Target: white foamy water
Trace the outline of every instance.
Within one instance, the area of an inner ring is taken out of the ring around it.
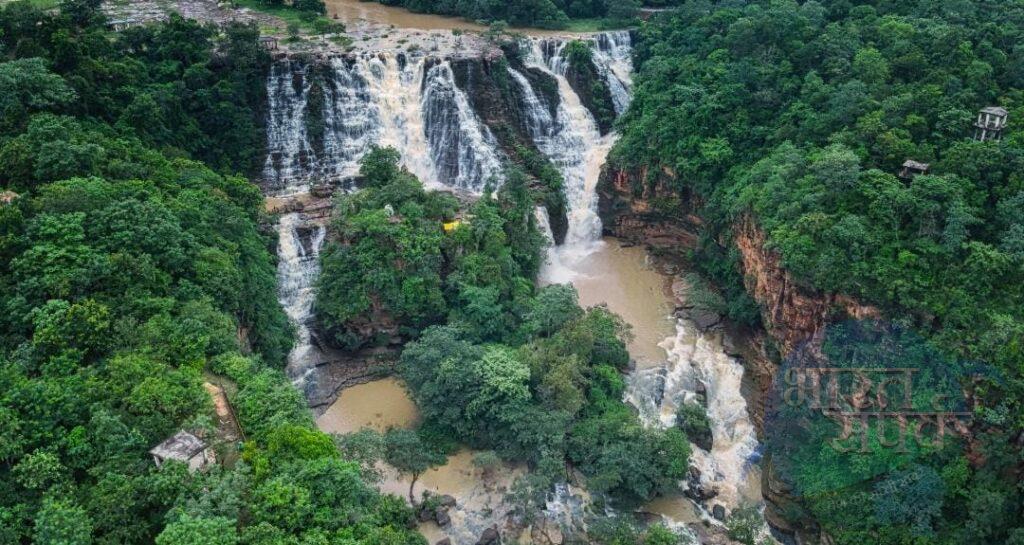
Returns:
[[[292,379],[300,385],[320,361],[319,350],[312,344],[311,324],[314,317],[312,311],[315,296],[314,287],[320,271],[319,253],[325,239],[326,229],[323,225],[308,222],[298,212],[282,215],[277,225],[278,239],[278,299],[296,330],[296,342],[288,357],[287,371]]]
[[[594,50],[595,64],[600,72],[605,78],[612,96],[615,110],[617,115],[622,115],[628,107],[631,100],[630,89],[632,85],[633,66],[632,61],[632,41],[629,31],[617,31],[599,34],[595,40],[596,46]]]
[[[666,350],[669,359],[664,366],[638,371],[630,378],[625,399],[638,408],[644,425],[666,428],[675,426],[677,409],[684,403],[699,403],[699,390],[705,391],[707,414],[711,423],[713,442],[711,451],[705,451],[694,444],[690,465],[700,470],[700,484],[706,491],[715,490],[718,494],[704,505],[708,512],[717,503],[730,512],[743,503],[760,503],[759,470],[756,464],[759,446],[741,389],[744,370],[742,364],[724,353],[719,334],[703,334],[688,320],[680,319],[677,323],[676,336],[667,338],[660,346]]]
[[[660,343],[663,364],[646,360],[630,378],[626,400],[639,408],[644,425],[667,428],[675,425],[676,412],[682,402],[697,402],[698,388],[706,391],[707,413],[712,423],[713,446],[709,453],[694,445],[691,463],[700,473],[701,487],[718,493],[702,507],[706,515],[716,503],[730,511],[747,502],[760,503],[759,472],[756,462],[758,443],[741,390],[743,366],[725,354],[717,335],[701,333],[685,319],[676,321],[676,333]],[[588,272],[594,265],[590,256],[607,251],[600,245],[601,223],[597,213],[596,183],[616,134],[601,136],[595,120],[570,87],[565,77],[568,66],[563,53],[564,43],[536,39],[526,61],[527,66],[541,69],[557,78],[560,101],[555,117],[524,75],[510,68],[512,78],[521,89],[528,127],[538,148],[559,168],[564,175],[569,212],[569,228],[564,245],[550,247],[542,275],[543,283],[575,283],[583,298],[594,290],[609,292],[615,285],[632,283],[634,278],[606,276],[625,268],[602,268],[601,287],[596,287]],[[617,114],[623,113],[629,105],[632,67],[629,32],[604,33],[594,39],[593,57],[599,73],[607,79]],[[552,241],[546,213],[542,208],[537,210],[538,223]],[[643,353],[642,347],[631,346],[631,352]],[[653,329],[645,322],[643,330]]]
[[[555,117],[551,116],[549,107],[541,100],[524,75],[513,69],[508,70],[524,96],[522,107],[527,111],[527,127],[536,146],[561,172],[565,182],[564,191],[568,207],[568,229],[564,243],[550,250],[542,276],[549,282],[562,282],[570,280],[576,273],[573,267],[601,246],[602,225],[597,212],[598,204],[596,188],[607,155],[617,138],[615,132],[602,136],[594,117],[571,87],[565,76],[568,69],[568,62],[563,53],[567,42],[541,39],[530,40],[531,47],[524,60],[527,67],[541,70],[557,81],[559,101]],[[611,58],[594,55],[597,63]],[[612,69],[606,66],[599,69],[611,73]]]
[[[317,77],[309,65],[298,61],[276,62],[267,83],[269,109],[267,132],[269,153],[262,172],[269,195],[283,196],[307,193],[314,181],[338,181],[358,174],[360,160],[373,145],[392,146],[402,152],[402,163],[428,186],[447,187],[479,192],[493,175],[500,180],[502,155],[492,133],[473,111],[464,92],[456,86],[449,62],[404,54],[365,54],[331,58],[324,74]],[[323,97],[323,150],[316,151],[309,133],[309,100],[314,84]]]
[[[286,60],[272,65],[267,82],[268,108],[267,130],[268,152],[264,165],[263,178],[281,183],[299,178],[309,169],[308,161],[313,153],[308,138],[304,114],[307,106],[309,89],[308,66],[304,64]]]
[[[341,181],[358,173],[358,162],[373,145],[392,146],[401,151],[403,164],[427,185],[480,192],[491,176],[500,173],[503,158],[493,134],[472,108],[467,96],[456,86],[450,62],[401,54],[361,54],[331,59],[325,73],[315,78],[310,66],[293,60],[276,63],[268,79],[269,111],[267,133],[269,152],[264,169],[264,181],[270,196],[307,194],[313,181]],[[552,244],[542,274],[543,282],[574,282],[584,290],[620,293],[619,300],[658,298],[656,282],[644,281],[644,290],[606,289],[636,285],[639,267],[607,265],[641,259],[629,252],[596,260],[591,257],[611,249],[601,239],[602,226],[597,213],[596,184],[616,134],[602,136],[595,120],[566,80],[565,40],[533,38],[525,62],[528,69],[547,74],[557,82],[558,104],[550,104],[521,70],[509,69],[510,78],[519,91],[521,115],[533,144],[564,174],[569,228],[563,245],[555,246],[545,209],[536,210],[538,223]],[[658,350],[638,351],[646,362],[631,378],[627,400],[640,407],[646,425],[672,426],[678,404],[694,395],[699,380],[707,389],[709,415],[713,422],[714,447],[710,453],[694,449],[693,463],[701,472],[702,486],[716,488],[720,494],[705,507],[721,503],[731,510],[750,493],[746,484],[757,467],[748,462],[758,448],[740,391],[743,367],[723,354],[720,344],[680,322],[675,336],[662,343],[665,363],[658,364]],[[283,215],[279,222],[279,300],[297,329],[297,344],[289,356],[288,372],[300,387],[323,358],[311,331],[314,291],[325,230],[322,224],[297,213]],[[607,80],[617,114],[629,106],[632,65],[629,32],[595,35],[593,56],[598,73]],[[566,487],[556,490],[547,506],[552,520],[571,520],[581,508],[579,494]],[[309,98],[315,84],[324,97],[322,151],[315,150],[307,126]],[[494,521],[494,511],[471,521],[459,514],[453,517],[472,531],[449,531],[457,545],[471,545],[484,521]],[[626,305],[627,314],[643,315],[655,340],[642,340],[652,345],[672,330],[661,331],[657,322],[668,313],[658,308],[653,318],[643,312],[649,304]]]

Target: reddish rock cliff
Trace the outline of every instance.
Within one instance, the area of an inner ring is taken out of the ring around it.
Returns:
[[[739,341],[729,354],[742,360],[753,389],[745,394],[759,437],[764,438],[765,403],[779,366],[769,354],[773,345],[785,356],[807,340],[818,339],[830,322],[847,316],[860,319],[881,316],[877,308],[860,304],[848,296],[821,292],[797,283],[783,267],[781,256],[769,246],[766,235],[751,216],[745,216],[732,228],[733,242],[739,251],[746,290],[760,304],[765,332],[737,331],[733,337]],[[599,183],[599,210],[606,233],[636,244],[643,244],[659,255],[685,257],[689,250],[695,247],[705,223],[693,212],[701,206],[695,199],[685,195],[681,200],[671,186],[675,175],[666,169],[653,175],[645,170],[633,172],[606,168]],[[777,473],[769,454],[762,462],[762,490],[766,503],[765,516],[770,525],[802,543],[828,542],[788,485]]]
[[[605,233],[635,244],[642,244],[661,254],[685,257],[686,252],[696,247],[700,230],[704,222],[696,215],[689,213],[691,203],[683,203],[666,183],[672,179],[672,172],[661,172],[652,185],[640,182],[650,177],[646,169],[638,172],[613,169],[604,169],[598,184],[599,210]]]
[[[877,308],[860,304],[848,296],[822,292],[797,284],[783,267],[780,255],[768,247],[766,235],[750,216],[744,216],[733,228],[734,241],[741,254],[746,289],[761,306],[763,322],[768,333],[778,344],[783,356],[787,355],[801,343],[819,337],[829,322],[846,317],[860,319],[881,317]]]

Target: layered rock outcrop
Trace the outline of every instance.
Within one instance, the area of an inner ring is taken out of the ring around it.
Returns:
[[[784,356],[801,343],[819,337],[829,323],[842,318],[867,319],[882,316],[878,308],[860,303],[847,295],[823,292],[797,282],[783,266],[781,256],[769,246],[767,236],[750,215],[745,215],[732,227],[732,242],[739,251],[741,272],[748,292],[761,306],[763,323],[766,331]],[[697,198],[685,192],[681,195],[673,186],[675,175],[668,169],[653,173],[646,168],[635,171],[607,167],[598,185],[599,211],[606,233],[632,243],[645,245],[657,254],[685,257],[687,251],[696,248],[706,226],[704,220],[696,213],[702,205]]]
[[[517,45],[509,44],[502,55],[480,58],[455,59],[451,63],[455,85],[464,92],[474,112],[490,130],[497,140],[502,152],[514,163],[522,166],[525,172],[533,177],[533,187],[537,190],[548,213],[548,219],[556,243],[563,243],[568,227],[568,223],[565,199],[561,192],[545,186],[540,178],[544,175],[544,168],[551,168],[537,147],[530,134],[526,117],[529,113],[521,89],[510,80],[509,67],[513,68],[523,75],[554,118],[559,102],[557,83],[551,75],[541,70],[524,66],[519,59],[521,55]]]
[[[634,172],[607,167],[602,173],[598,184],[599,212],[605,233],[634,244],[644,244],[659,254],[684,257],[688,250],[696,249],[700,231],[704,224],[703,220],[692,212],[692,202],[680,199],[675,191],[668,186],[672,173],[665,171],[652,177],[656,180],[652,185],[645,182],[652,174],[646,168]]]
[[[819,338],[827,325],[835,319],[850,318],[858,319],[879,318],[882,314],[876,307],[861,304],[849,296],[823,292],[798,284],[789,272],[783,268],[781,256],[769,247],[766,235],[751,216],[745,215],[733,226],[733,241],[740,252],[746,288],[762,308],[763,323],[768,333],[776,341],[783,356],[792,352],[799,344]]]
[[[734,337],[748,340],[726,348],[729,354],[742,360],[751,382],[748,405],[759,436],[765,437],[764,421],[766,402],[779,368],[777,357],[787,355],[808,340],[819,340],[828,324],[847,317],[860,319],[881,317],[880,309],[860,303],[846,295],[822,292],[798,283],[783,265],[781,255],[770,246],[767,236],[751,215],[745,215],[731,228],[731,241],[739,251],[740,265],[746,290],[760,305],[764,331],[743,331],[729,323],[726,328],[737,333]],[[656,255],[685,258],[705,233],[705,223],[696,213],[702,204],[693,196],[673,188],[675,175],[668,169],[657,172],[642,169],[634,171],[606,168],[599,185],[599,209],[606,233],[632,243],[645,245]],[[765,518],[774,529],[803,543],[816,543],[822,541],[821,532],[788,483],[775,470],[770,456],[762,459],[762,490],[766,504]]]

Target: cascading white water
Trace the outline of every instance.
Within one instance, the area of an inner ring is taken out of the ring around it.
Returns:
[[[746,401],[741,394],[743,366],[725,353],[718,335],[701,333],[689,320],[679,319],[676,326],[678,333],[661,344],[669,356],[665,366],[635,372],[629,379],[626,399],[639,409],[642,421],[647,425],[665,428],[675,426],[677,410],[685,403],[700,403],[701,389],[704,395],[713,438],[711,451],[705,451],[694,444],[690,464],[699,470],[701,486],[707,491],[716,490],[718,495],[709,501],[707,508],[719,503],[729,511],[746,502],[760,499],[748,497],[751,472],[757,472],[755,464],[759,454],[756,433],[748,413]]]
[[[632,39],[629,31],[615,31],[599,34],[596,38],[594,52],[595,64],[607,83],[613,100],[613,104],[617,115],[623,114],[628,107],[631,99],[629,89],[632,84]]]
[[[435,181],[441,185],[479,192],[491,177],[499,182],[502,168],[496,140],[490,131],[473,111],[464,92],[456,86],[449,61],[444,61],[428,69],[425,79],[422,98],[424,118],[431,155],[434,161]]]
[[[335,181],[357,175],[360,160],[372,145],[393,146],[402,152],[403,164],[428,185],[450,187],[479,193],[492,176],[501,181],[501,156],[496,139],[473,111],[463,91],[456,87],[449,61],[434,61],[421,56],[413,59],[402,53],[393,56],[365,54],[331,59],[328,74],[321,80],[315,80],[308,66],[293,60],[275,64],[268,82],[269,111],[267,132],[269,152],[262,175],[271,195],[293,195],[308,192],[313,180]],[[323,149],[318,153],[311,142],[307,124],[310,93],[313,85],[318,85],[323,97]]]
[[[359,159],[375,144],[399,148],[405,166],[427,184],[480,191],[491,174],[500,172],[502,157],[494,136],[473,110],[467,96],[455,84],[451,63],[399,55],[364,54],[332,59],[328,77],[311,78],[309,66],[289,61],[275,64],[267,84],[270,109],[267,131],[269,150],[264,175],[269,195],[294,195],[307,193],[314,178],[339,179],[357,174]],[[568,230],[564,245],[555,247],[546,209],[537,208],[537,221],[553,245],[543,273],[545,282],[568,282],[578,274],[573,267],[601,245],[596,189],[600,171],[616,135],[601,135],[596,121],[566,80],[568,64],[563,54],[566,41],[535,39],[524,61],[530,72],[543,71],[557,82],[559,103],[555,108],[533,87],[527,73],[513,68],[508,71],[519,93],[521,114],[534,145],[563,173],[568,210]],[[712,337],[702,335],[686,322],[679,322],[677,335],[664,341],[669,360],[663,367],[633,373],[626,399],[640,408],[646,425],[672,426],[679,403],[696,395],[698,381],[705,386],[714,442],[710,453],[695,448],[692,462],[701,472],[702,486],[719,490],[714,501],[732,509],[744,498],[744,479],[749,476],[757,445],[739,387],[743,367],[725,355]],[[298,329],[298,344],[289,356],[289,373],[300,385],[323,357],[315,343],[310,328],[315,281],[319,271],[318,255],[325,231],[322,224],[299,214],[286,214],[279,221],[279,300]],[[617,114],[623,113],[630,103],[631,43],[628,31],[593,36],[594,65],[608,85]],[[306,124],[311,85],[321,85],[324,98],[322,152],[315,152]],[[566,502],[556,493],[550,506],[555,512]],[[630,278],[608,278],[608,282],[629,282]]]
[[[331,178],[351,177],[357,173],[358,161],[378,138],[380,122],[370,81],[376,81],[359,61],[342,58],[333,58],[330,62],[330,77],[323,86],[324,97],[323,112],[324,128],[323,151],[319,174]]]
[[[678,320],[677,333],[660,344],[667,356],[665,365],[637,371],[630,377],[626,400],[638,408],[645,425],[667,428],[675,425],[676,412],[682,402],[697,402],[698,390],[704,389],[713,438],[711,452],[705,451],[694,445],[691,463],[700,473],[701,486],[707,491],[714,490],[718,493],[705,507],[721,504],[728,512],[746,502],[759,502],[758,492],[748,485],[757,477],[758,441],[741,393],[742,365],[725,354],[718,336],[699,332],[688,320]],[[542,274],[547,283],[571,281],[579,275],[573,269],[593,248],[601,233],[601,224],[596,212],[597,200],[595,186],[609,148],[616,135],[601,136],[593,118],[570,87],[565,77],[568,65],[562,51],[566,44],[536,39],[526,61],[527,66],[547,71],[558,80],[561,103],[554,118],[523,73],[510,68],[510,75],[521,91],[521,100],[530,134],[537,146],[563,173],[569,207],[569,233],[563,246],[551,248]],[[593,59],[599,73],[606,78],[617,113],[622,114],[629,106],[632,64],[630,36],[627,31],[599,35],[594,38]],[[545,211],[538,208],[538,225],[550,232]],[[610,282],[630,282],[627,278],[608,278]]]
[[[565,41],[533,40],[525,61],[526,66],[543,71],[556,79],[560,99],[554,120],[522,72],[509,68],[510,74],[521,89],[529,133],[538,148],[560,170],[565,181],[564,191],[568,206],[568,229],[564,244],[554,249],[557,254],[549,256],[546,275],[558,281],[564,281],[571,270],[553,265],[580,260],[592,251],[599,242],[602,228],[598,214],[596,187],[604,161],[616,137],[614,133],[603,137],[593,116],[573,90],[565,76],[568,69],[568,63],[564,55]]]
[[[263,179],[271,185],[274,194],[294,194],[308,189],[308,182],[304,180],[304,175],[311,170],[310,160],[314,156],[308,138],[304,113],[306,109],[309,89],[308,66],[289,60],[273,64],[267,83],[268,109],[267,131],[268,153],[264,164]]]
[[[326,236],[326,228],[321,224],[310,222],[299,213],[290,213],[282,216],[277,225],[278,241],[278,291],[279,301],[297,331],[296,343],[289,355],[287,370],[294,383],[301,384],[320,361],[319,350],[313,345],[310,324],[313,318],[312,309],[315,297],[314,286],[320,271],[319,254]]]
[[[274,64],[268,83],[268,153],[263,175],[269,196],[299,196],[308,193],[314,181],[338,181],[358,174],[360,160],[374,145],[391,146],[401,151],[403,164],[429,186],[444,186],[479,192],[492,176],[500,181],[501,160],[494,137],[473,112],[464,93],[456,86],[450,65],[444,60],[427,68],[428,60],[422,57],[411,59],[402,52],[393,56],[365,54],[331,58],[325,76],[315,79],[308,64],[288,60]],[[305,387],[308,377],[324,357],[313,343],[311,327],[315,283],[320,270],[318,257],[326,232],[321,220],[312,221],[298,212],[282,216],[277,226],[279,238],[278,267],[279,300],[297,330],[296,344],[289,356],[288,371],[296,386]],[[323,97],[322,152],[316,153],[308,127],[310,96],[313,85],[318,85]]]
[[[435,180],[432,157],[428,150],[427,137],[422,111],[422,94],[417,91],[423,84],[425,64],[422,60],[409,61],[407,56],[398,55],[392,67],[388,57],[372,56],[367,60],[367,68],[372,77],[369,82],[380,126],[377,135],[377,145],[401,150],[403,164],[424,183],[433,184]]]

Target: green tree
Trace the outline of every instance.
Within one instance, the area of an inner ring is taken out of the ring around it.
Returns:
[[[46,498],[36,516],[35,523],[34,542],[43,545],[88,545],[93,543],[92,534],[92,523],[86,511],[67,498]]]
[[[444,455],[433,450],[430,445],[422,441],[418,434],[414,431],[402,429],[391,429],[384,436],[384,460],[402,473],[408,474],[411,478],[409,490],[409,500],[412,505],[416,505],[414,494],[415,484],[421,474],[432,467],[443,464],[446,459]]]
[[[236,522],[223,517],[203,518],[196,518],[185,515],[177,520],[167,525],[161,533],[156,538],[156,545],[234,545],[238,543],[238,538],[236,532]]]

